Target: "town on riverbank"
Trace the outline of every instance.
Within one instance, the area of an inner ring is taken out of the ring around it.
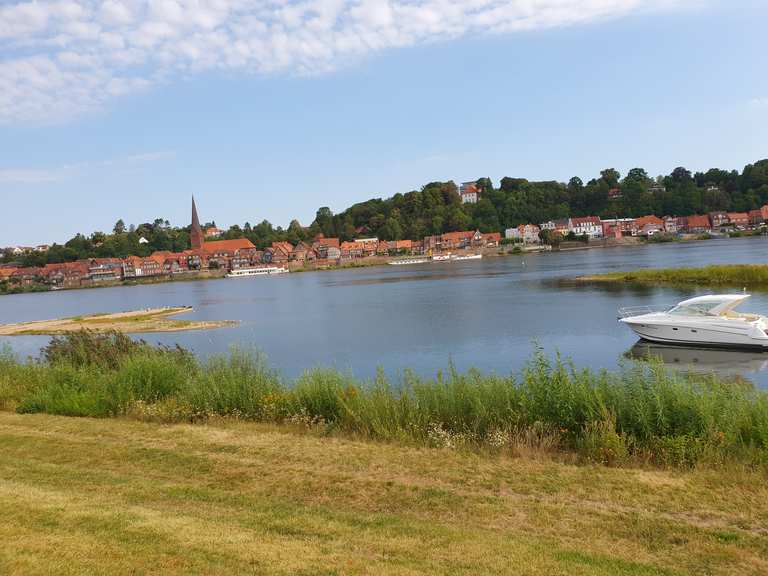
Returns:
[[[24,266],[14,262],[0,264],[0,293],[83,288],[131,283],[219,278],[232,271],[269,266],[278,266],[295,271],[370,266],[401,262],[411,262],[413,257],[430,257],[440,261],[445,255],[502,255],[531,251],[613,246],[640,242],[692,238],[708,238],[712,235],[738,235],[759,233],[764,230],[768,221],[768,204],[748,212],[713,212],[709,214],[678,217],[649,215],[637,218],[602,219],[596,216],[563,218],[535,224],[529,223],[505,229],[503,233],[466,230],[426,236],[420,240],[382,240],[376,237],[358,238],[346,241],[319,233],[310,241],[276,241],[262,251],[247,238],[219,239],[223,232],[215,227],[201,227],[193,198],[189,249],[178,251],[160,250],[145,256],[136,256],[80,259],[72,262],[47,263],[41,266]],[[465,183],[462,188],[462,202],[475,202],[478,192],[475,183]],[[34,248],[16,247],[5,251],[21,256],[31,251],[46,251],[49,247],[39,246]]]

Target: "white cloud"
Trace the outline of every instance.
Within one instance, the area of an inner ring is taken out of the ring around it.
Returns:
[[[111,98],[147,88],[161,79],[171,79],[176,75],[215,69],[240,70],[246,73],[275,73],[315,74],[327,71],[347,61],[380,51],[482,33],[501,33],[576,25],[646,10],[658,10],[702,2],[696,0],[353,0],[180,0],[13,0],[0,9],[0,123],[58,121],[103,107]]]
[[[99,161],[83,162],[51,168],[0,168],[0,187],[4,184],[37,184],[63,181],[99,170],[117,170],[122,171],[136,169],[139,165],[175,157],[174,151],[159,151],[132,155]]]
[[[758,97],[750,100],[749,103],[752,106],[761,108],[764,107],[768,107],[768,97]]]

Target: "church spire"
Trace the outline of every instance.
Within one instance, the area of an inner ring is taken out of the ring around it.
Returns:
[[[190,234],[191,245],[192,249],[197,250],[201,249],[204,241],[203,234],[200,224],[195,203],[194,196],[192,198],[192,220]]]

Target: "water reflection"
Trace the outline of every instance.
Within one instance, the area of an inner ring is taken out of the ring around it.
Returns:
[[[624,354],[628,358],[638,360],[661,359],[665,365],[699,373],[714,373],[725,376],[730,376],[763,371],[768,369],[768,353],[742,350],[733,350],[706,348],[694,348],[679,346],[671,346],[639,340]]]

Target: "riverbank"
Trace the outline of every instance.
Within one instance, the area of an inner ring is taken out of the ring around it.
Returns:
[[[700,574],[748,576],[766,573],[768,498],[764,475],[744,469],[678,471],[577,466],[522,450],[518,457],[484,455],[441,449],[427,449],[326,437],[300,424],[291,429],[231,421],[203,426],[0,413],[0,504],[5,520],[0,525],[0,572],[7,574],[317,574],[433,574],[626,575]]]
[[[675,374],[652,362],[632,364],[612,373],[578,370],[562,360],[535,355],[518,376],[486,375],[475,369],[463,374],[449,367],[435,378],[422,378],[406,370],[398,382],[389,381],[381,371],[374,381],[362,381],[333,369],[313,369],[294,380],[284,379],[257,355],[235,351],[202,362],[180,348],[154,347],[113,333],[104,335],[80,332],[55,339],[41,351],[42,362],[22,362],[7,354],[0,356],[0,406],[21,412],[98,417],[123,417],[162,422],[205,422],[222,417],[280,425],[307,424],[330,434],[412,445],[512,453],[522,443],[590,462],[613,464],[635,463],[687,467],[703,463],[722,464],[730,461],[763,467],[768,463],[768,393],[711,376]]]
[[[738,264],[736,265],[713,265],[696,268],[643,269],[631,271],[614,272],[581,276],[573,279],[578,282],[591,283],[613,283],[664,284],[676,286],[691,285],[706,287],[721,287],[747,288],[757,290],[768,290],[768,265],[756,264]]]
[[[59,335],[85,330],[96,332],[145,333],[162,332],[173,332],[189,330],[204,330],[236,325],[235,321],[205,321],[170,319],[171,316],[194,311],[192,307],[165,307],[143,310],[96,314],[59,319],[34,321],[11,324],[0,325],[0,336]]]

